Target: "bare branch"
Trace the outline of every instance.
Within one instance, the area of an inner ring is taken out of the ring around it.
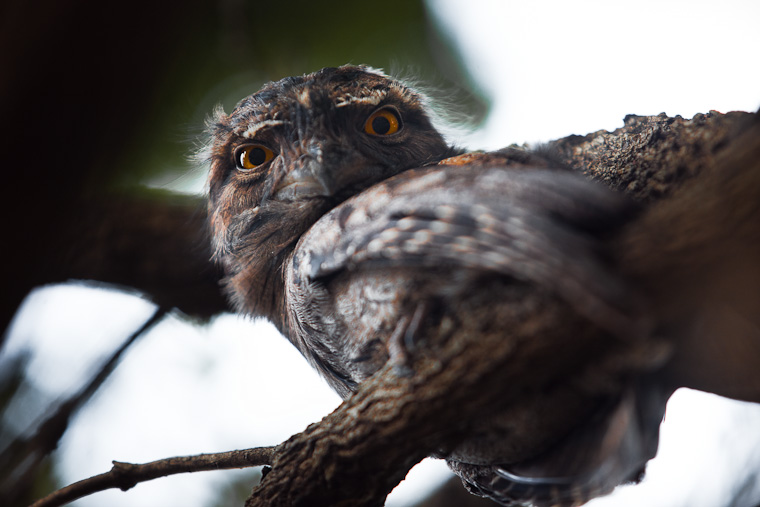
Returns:
[[[116,488],[126,491],[141,482],[176,474],[215,470],[255,467],[271,463],[277,451],[278,446],[270,446],[225,452],[168,458],[143,464],[136,464],[114,461],[110,471],[75,483],[61,489],[34,503],[31,507],[52,507],[61,506],[88,495],[109,489]]]
[[[28,438],[19,439],[11,443],[0,455],[0,466],[14,471],[0,481],[0,500],[8,503],[30,487],[29,481],[35,476],[33,472],[43,460],[57,445],[68,426],[72,416],[86,403],[112,373],[126,352],[135,342],[155,325],[162,320],[168,311],[166,308],[158,307],[150,318],[138,329],[133,332],[109,357],[90,380],[80,390],[65,401],[46,419],[40,424],[36,432]]]

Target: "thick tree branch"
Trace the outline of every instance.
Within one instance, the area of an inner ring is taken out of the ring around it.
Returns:
[[[675,342],[675,358],[669,370],[673,383],[747,401],[760,402],[760,260],[760,116],[756,115],[741,134],[726,143],[726,149],[707,157],[711,162],[699,175],[686,181],[667,198],[649,207],[644,215],[629,227],[618,246],[617,256],[622,270],[646,293],[657,319]]]
[[[363,506],[382,505],[386,496],[418,461],[431,454],[446,454],[469,430],[468,425],[532,396],[548,395],[569,377],[581,378],[587,367],[598,366],[598,349],[609,349],[609,345],[590,337],[578,336],[577,347],[565,354],[555,354],[556,350],[567,349],[567,326],[577,330],[579,318],[560,300],[534,294],[516,302],[506,317],[513,325],[503,333],[476,333],[479,323],[462,323],[443,344],[426,347],[410,364],[412,374],[399,373],[391,364],[363,383],[358,392],[327,417],[284,443],[273,464],[273,468],[246,503],[247,507],[305,505],[313,506],[342,505]]]
[[[756,120],[757,115],[744,112],[733,112],[725,114],[711,112],[707,114],[698,114],[688,120],[679,116],[669,117],[663,113],[657,116],[627,115],[624,126],[612,132],[602,130],[583,136],[570,136],[548,143],[551,148],[558,151],[570,167],[595,179],[642,202],[651,203],[671,194],[688,180],[700,174],[707,168],[716,166],[716,161],[737,136],[748,128],[750,123]]]
[[[75,483],[61,489],[34,503],[31,507],[57,507],[94,493],[115,488],[125,491],[139,483],[175,474],[217,470],[254,467],[269,464],[277,451],[277,447],[261,447],[227,452],[168,458],[142,464],[136,464],[114,461],[110,471]]]
[[[205,204],[201,198],[161,192],[148,192],[137,196],[122,196],[85,202],[83,213],[73,221],[77,226],[77,232],[68,235],[68,248],[58,264],[50,267],[50,276],[62,281],[69,279],[93,280],[139,290],[157,304],[178,309],[191,316],[206,318],[229,309],[218,285],[221,273],[211,261],[210,245],[206,229],[206,215]]]

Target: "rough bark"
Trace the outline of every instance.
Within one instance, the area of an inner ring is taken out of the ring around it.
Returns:
[[[440,347],[418,351],[410,365],[410,373],[401,373],[390,364],[362,384],[359,390],[331,414],[281,445],[269,472],[247,502],[246,506],[365,506],[382,505],[386,496],[403,478],[411,467],[426,456],[438,453],[445,455],[470,429],[470,425],[509,405],[550,390],[570,376],[578,379],[598,362],[592,350],[600,344],[585,339],[589,360],[574,362],[551,351],[567,340],[564,324],[578,322],[565,305],[534,293],[510,308],[512,327],[503,334],[476,332],[480,323],[462,323]],[[574,350],[573,357],[581,354]]]
[[[573,168],[597,180],[642,202],[653,202],[671,193],[689,179],[716,164],[716,160],[730,141],[746,128],[756,115],[743,112],[720,113],[713,111],[706,114],[698,114],[688,120],[679,116],[669,117],[663,113],[657,116],[626,115],[623,127],[611,132],[602,130],[583,136],[570,136],[549,143],[550,147],[560,152],[565,161]]]

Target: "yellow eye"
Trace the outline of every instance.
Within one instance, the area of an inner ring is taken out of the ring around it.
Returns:
[[[235,156],[238,169],[245,171],[254,169],[265,164],[274,158],[274,152],[270,149],[262,145],[246,145],[237,150],[236,157]]]
[[[395,110],[390,108],[385,108],[376,111],[369,116],[364,125],[364,132],[368,134],[379,136],[386,136],[391,135],[399,131],[401,124],[399,117]]]

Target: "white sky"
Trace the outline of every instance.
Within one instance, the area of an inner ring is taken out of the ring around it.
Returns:
[[[495,149],[510,143],[546,141],[572,134],[585,134],[601,129],[612,130],[621,126],[626,114],[652,115],[664,112],[689,118],[698,112],[739,110],[756,111],[760,105],[760,66],[756,63],[760,46],[760,3],[756,0],[639,0],[635,2],[587,1],[429,0],[438,20],[461,49],[466,67],[485,93],[494,100],[486,126],[469,141],[471,146]]]
[[[760,1],[690,1],[588,2],[468,0],[428,0],[438,19],[461,48],[468,69],[494,104],[484,128],[463,141],[469,146],[490,148],[620,127],[625,114],[680,114],[688,118],[700,111],[756,110],[760,104],[760,65],[756,64],[760,40]],[[270,325],[224,315],[201,329],[172,317],[142,339],[66,434],[57,457],[64,470],[62,480],[68,483],[109,469],[111,459],[140,462],[170,456],[278,443],[329,412],[340,402],[297,353]],[[730,487],[760,469],[760,407],[687,391],[672,399],[663,429],[660,457],[651,463],[648,481],[591,503],[594,507],[633,506],[720,506]],[[88,371],[89,365],[140,325],[150,314],[153,306],[129,295],[66,287],[36,291],[12,330],[5,356],[29,346],[36,352],[31,367],[39,388],[55,397]],[[78,501],[75,506],[166,506],[185,498],[188,506],[203,505],[232,474],[217,472],[174,477],[143,484],[126,494],[115,490]],[[415,474],[444,477],[442,462],[434,462]],[[760,486],[756,483],[739,506],[760,503]],[[389,500],[389,505],[409,505],[414,492]]]

